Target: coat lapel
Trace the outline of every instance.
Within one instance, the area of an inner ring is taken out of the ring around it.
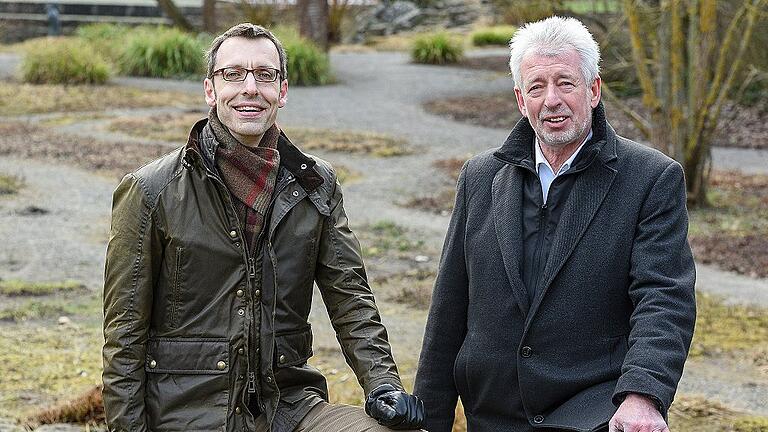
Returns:
[[[537,295],[533,303],[530,316],[533,316],[552,282],[573,251],[600,207],[612,184],[616,173],[614,169],[604,164],[604,160],[596,160],[585,171],[578,175],[565,205],[555,232],[551,248],[541,280],[541,284],[537,290]],[[612,148],[614,143],[612,142],[606,147]],[[615,156],[608,152],[608,157]]]
[[[523,168],[513,165],[506,165],[499,170],[494,178],[492,186],[492,208],[494,225],[506,273],[515,297],[523,315],[526,315],[529,307],[528,296],[521,275],[521,262],[523,246],[522,239],[522,198]]]

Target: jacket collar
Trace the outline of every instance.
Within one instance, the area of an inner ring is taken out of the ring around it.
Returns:
[[[573,171],[586,169],[597,157],[604,163],[616,158],[616,134],[606,119],[602,100],[592,111],[592,138],[583,146],[571,167]],[[507,163],[535,170],[534,153],[533,149],[535,137],[535,133],[527,117],[522,117],[516,124],[503,145],[494,153],[495,157]]]
[[[280,165],[292,173],[300,185],[309,193],[320,187],[324,181],[323,177],[319,174],[315,168],[316,163],[314,159],[300,151],[281,130],[277,145],[277,149],[280,155]],[[215,165],[216,149],[220,145],[212,133],[204,133],[204,129],[210,128],[206,117],[197,122],[191,129],[184,151],[184,160],[186,164],[201,162],[211,171],[216,172]]]

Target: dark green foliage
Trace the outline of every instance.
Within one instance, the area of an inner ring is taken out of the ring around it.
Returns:
[[[411,57],[414,63],[437,64],[447,64],[456,63],[463,58],[463,47],[461,41],[443,32],[426,34],[415,39],[411,51]]]
[[[21,67],[23,80],[28,83],[39,84],[103,84],[109,79],[110,70],[106,62],[93,49],[90,45],[84,44],[77,40],[67,39],[52,39],[31,45],[24,54]]]
[[[121,72],[129,75],[167,78],[172,77],[186,77],[203,76],[205,68],[203,54],[206,47],[202,45],[201,40],[194,36],[174,28],[155,27],[135,29],[125,42],[125,47],[120,54],[118,64]]]
[[[299,37],[289,36],[281,39],[286,52],[287,60],[288,80],[290,84],[302,86],[322,85],[330,83],[332,79],[330,68],[330,63],[327,54],[311,42],[305,39]]]

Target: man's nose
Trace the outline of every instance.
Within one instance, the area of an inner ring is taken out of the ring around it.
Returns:
[[[258,94],[258,83],[257,83],[253,73],[248,72],[243,83],[243,93],[245,94],[254,95]]]
[[[544,103],[547,107],[552,108],[559,106],[562,102],[557,86],[547,86],[544,101]]]

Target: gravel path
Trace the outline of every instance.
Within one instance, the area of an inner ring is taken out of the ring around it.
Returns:
[[[512,97],[512,83],[508,77],[496,73],[454,68],[410,65],[405,55],[398,53],[332,54],[332,62],[338,81],[336,85],[310,88],[294,87],[290,88],[288,105],[280,112],[280,124],[291,127],[309,127],[375,131],[405,138],[412,144],[413,154],[392,159],[336,154],[319,154],[324,158],[362,173],[361,179],[345,187],[345,205],[354,227],[386,219],[407,227],[423,239],[432,264],[436,265],[448,218],[401,207],[394,204],[412,195],[425,195],[444,188],[452,182],[431,166],[432,161],[454,157],[466,157],[502,143],[509,131],[461,124],[424,112],[421,103],[430,99],[476,93],[507,91]],[[25,179],[27,187],[19,198],[0,201],[0,278],[53,279],[71,278],[83,281],[95,289],[100,289],[112,191],[115,182],[78,169],[47,163],[0,158],[0,172],[16,174]],[[681,392],[700,393],[739,409],[768,415],[764,394],[768,394],[768,379],[753,369],[698,360],[685,370]],[[397,360],[411,365],[416,362],[426,314],[379,298],[383,318],[391,334]],[[697,289],[722,295],[732,302],[768,305],[768,281],[746,278],[700,264]],[[715,167],[723,169],[741,168],[746,172],[768,172],[768,151],[714,149]],[[317,349],[335,350],[338,346],[318,295],[312,315]],[[193,82],[127,78],[117,78],[115,83],[151,89],[201,92],[202,84]],[[0,75],[9,73],[14,56],[0,53]],[[32,205],[48,210],[45,215],[23,216],[19,212]]]

